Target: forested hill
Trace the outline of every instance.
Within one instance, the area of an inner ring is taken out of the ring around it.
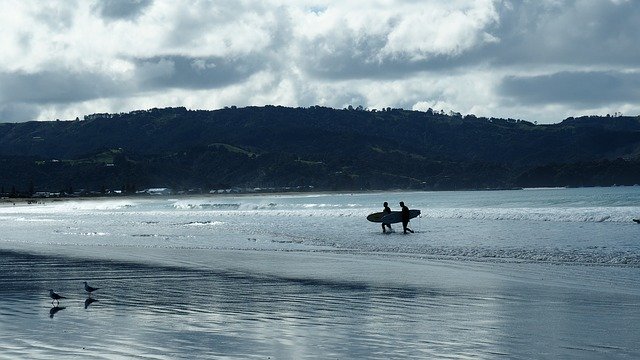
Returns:
[[[86,116],[83,120],[16,123],[0,123],[0,192],[69,191],[82,188],[94,190],[119,189],[131,191],[149,187],[196,188],[204,190],[234,187],[282,187],[311,186],[319,190],[387,189],[468,189],[555,186],[631,185],[640,183],[640,117],[595,117],[569,118],[559,124],[539,125],[524,121],[392,109],[382,111],[340,110],[322,107],[301,108],[267,107],[228,108],[212,111],[193,111],[182,108],[154,109],[121,114],[97,114]]]

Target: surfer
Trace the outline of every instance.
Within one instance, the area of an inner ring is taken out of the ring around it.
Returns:
[[[407,234],[407,231],[414,233],[414,231],[409,228],[408,229],[408,225],[410,217],[410,213],[408,208],[402,201],[398,204],[400,205],[402,210],[401,211],[403,228],[404,234]]]
[[[385,214],[391,214],[391,210],[389,207],[387,202],[384,202],[383,204],[384,208],[382,212]],[[382,227],[383,233],[386,233],[385,226],[388,227],[390,233],[391,232],[393,231],[390,224],[388,223],[382,223]]]

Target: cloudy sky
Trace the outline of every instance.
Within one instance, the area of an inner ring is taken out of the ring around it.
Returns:
[[[485,116],[510,117],[545,123],[558,122],[569,116],[620,112],[626,115],[640,115],[640,1],[632,0],[432,0],[227,0],[205,1],[147,0],[60,0],[0,0],[0,122],[67,119],[98,112],[124,112],[155,107],[182,106],[193,109],[215,109],[227,106],[267,105],[308,106],[316,104],[338,108],[361,105],[368,108],[396,107],[421,110],[429,108]]]

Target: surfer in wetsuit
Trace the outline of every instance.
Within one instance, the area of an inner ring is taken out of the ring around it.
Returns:
[[[404,234],[407,234],[407,231],[413,233],[415,232],[409,228],[408,229],[408,224],[410,219],[410,215],[408,207],[401,201],[399,204],[400,204],[402,210],[401,211],[403,228]]]
[[[383,204],[384,208],[382,212],[385,214],[389,214],[391,213],[391,209],[389,207],[387,202],[384,202]],[[385,226],[388,227],[390,233],[392,230],[391,225],[387,223],[382,223],[382,227],[383,233],[386,233]]]

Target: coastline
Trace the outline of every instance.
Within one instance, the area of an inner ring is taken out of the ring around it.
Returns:
[[[27,198],[0,197],[0,206],[11,204],[14,205],[27,205],[46,204],[55,202],[84,201],[116,200],[120,199],[125,200],[165,199],[214,198],[245,197],[294,196],[339,195],[396,193],[440,193],[463,192],[488,192],[511,191],[536,191],[555,190],[578,189],[596,189],[635,188],[640,187],[640,185],[634,185],[592,186],[577,187],[559,186],[538,187],[494,188],[450,190],[395,189],[349,190],[286,191],[280,192],[252,192],[228,193],[173,194],[169,195],[134,194],[124,195],[92,196],[35,197]]]
[[[413,193],[411,204],[430,211],[430,217],[414,222],[416,234],[381,234],[379,227],[367,222],[363,215],[390,197],[405,197],[408,192],[334,196],[288,195],[249,199],[198,196],[192,201],[178,196],[137,198],[83,198],[83,204],[21,205],[16,209],[2,207],[0,219],[6,231],[0,234],[0,294],[4,304],[0,315],[0,358],[92,357],[97,358],[333,358],[535,358],[638,358],[640,351],[635,335],[640,333],[640,280],[635,243],[637,226],[624,223],[630,212],[619,207],[622,199],[629,209],[636,209],[637,192],[567,190],[532,193]],[[100,289],[89,299],[82,286],[83,280]],[[66,297],[58,305],[49,298],[48,288]],[[603,215],[600,203],[587,201],[604,197],[611,208]],[[505,200],[528,206],[529,212],[517,207],[501,207]],[[447,211],[441,219],[434,216],[439,206]],[[577,206],[566,214],[565,205]]]

